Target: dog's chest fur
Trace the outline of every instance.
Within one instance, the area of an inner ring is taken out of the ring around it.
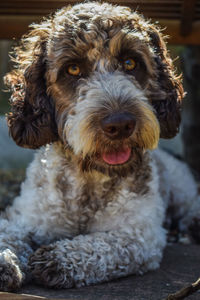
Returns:
[[[87,233],[90,229],[92,223],[97,213],[106,209],[106,207],[116,199],[119,187],[116,180],[111,180],[107,178],[103,178],[102,174],[95,174],[95,172],[84,178],[80,177],[80,173],[76,170],[70,164],[58,174],[56,180],[57,184],[56,185],[57,192],[60,194],[60,198],[65,206],[65,210],[64,213],[66,222],[65,226],[70,226],[70,232],[73,232],[75,235],[83,233]]]
[[[55,145],[39,150],[32,165],[29,167],[27,180],[22,186],[22,191],[23,195],[15,200],[15,206],[18,212],[20,211],[22,216],[26,216],[25,224],[30,222],[37,229],[34,234],[36,241],[45,236],[45,241],[41,240],[41,243],[47,242],[65,237],[71,238],[77,235],[115,228],[134,212],[130,210],[139,210],[138,206],[144,205],[144,201],[148,202],[145,196],[149,191],[149,183],[152,179],[149,160],[146,156],[141,166],[137,171],[126,178],[121,178],[115,177],[111,178],[97,172],[86,174],[80,173],[77,165],[67,157],[61,145]],[[32,189],[32,194],[30,195],[30,185]],[[29,197],[25,199],[27,191]]]

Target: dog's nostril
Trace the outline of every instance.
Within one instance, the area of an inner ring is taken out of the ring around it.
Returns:
[[[109,133],[114,134],[117,130],[117,128],[113,126],[109,126],[106,128],[104,129]]]
[[[132,123],[128,123],[130,124],[125,125],[125,130],[131,130],[132,129],[134,125]]]
[[[135,126],[136,123],[135,118],[132,114],[127,112],[122,112],[124,113],[116,113],[103,119],[101,123],[101,126],[106,136],[110,138],[111,139],[123,139],[128,137],[133,133]]]

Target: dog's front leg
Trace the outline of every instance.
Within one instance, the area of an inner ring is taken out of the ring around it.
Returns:
[[[25,280],[27,272],[27,264],[28,258],[33,251],[30,246],[28,242],[28,236],[25,228],[20,228],[16,225],[3,218],[0,221],[0,291],[12,291],[18,289],[22,284]]]
[[[69,288],[73,286],[82,286],[110,280],[131,274],[141,274],[146,271],[157,268],[162,256],[162,252],[165,242],[165,233],[161,227],[154,231],[147,227],[130,232],[122,232],[118,231],[102,232],[85,235],[80,235],[71,240],[66,239],[40,248],[30,257],[29,264],[32,270],[32,275],[38,283],[51,287],[60,288]]]

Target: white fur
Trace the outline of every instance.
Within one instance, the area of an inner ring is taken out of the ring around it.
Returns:
[[[80,171],[67,161],[64,151],[60,145],[56,144],[41,149],[37,152],[34,160],[27,171],[27,179],[22,185],[21,195],[15,199],[13,206],[8,208],[0,223],[1,229],[6,231],[1,234],[0,246],[3,251],[6,247],[10,251],[6,256],[1,254],[1,265],[2,259],[12,261],[17,267],[19,286],[23,279],[22,273],[26,271],[27,258],[32,251],[29,245],[29,239],[39,246],[43,244],[50,245],[53,249],[52,251],[43,249],[41,254],[45,262],[37,261],[37,252],[31,259],[32,268],[44,265],[46,274],[46,259],[56,261],[55,279],[49,282],[49,286],[54,286],[57,281],[57,286],[68,287],[75,285],[80,286],[100,282],[130,274],[141,274],[146,271],[158,268],[162,257],[162,251],[166,243],[165,232],[162,226],[165,216],[165,212],[168,205],[170,191],[173,191],[175,204],[179,215],[186,215],[196,198],[196,186],[185,164],[181,163],[160,150],[154,152],[150,163],[151,173],[151,178],[148,183],[149,192],[143,196],[129,191],[131,176],[120,179],[117,191],[110,199],[103,198],[105,187],[110,178],[95,171],[87,176],[80,176]],[[84,205],[81,198],[85,187],[90,198]],[[18,255],[18,259],[12,260],[10,256]],[[59,279],[63,284],[58,285]],[[41,279],[43,275],[41,271]]]
[[[180,219],[181,229],[186,231],[196,213],[200,217],[200,204],[195,183],[187,167],[162,151],[147,152],[157,147],[159,138],[172,117],[172,127],[166,136],[174,135],[179,122],[179,104],[175,102],[182,99],[181,88],[175,76],[159,30],[135,13],[127,8],[91,2],[60,10],[48,21],[35,26],[35,28],[18,49],[19,70],[14,76],[14,83],[8,80],[15,89],[12,98],[13,112],[8,117],[11,134],[19,145],[35,148],[55,140],[58,141],[39,150],[27,171],[27,177],[21,188],[21,193],[0,217],[0,290],[14,290],[31,277],[39,283],[50,287],[67,288],[102,282],[131,274],[141,274],[159,267],[166,240],[166,231],[163,226],[168,207],[173,207],[173,218]],[[105,130],[105,123],[115,114],[121,114],[121,128],[114,126],[115,135],[109,135],[114,130]],[[105,157],[110,155],[120,157],[130,152],[129,158],[119,165],[106,163]],[[80,57],[80,74],[72,79],[68,68]],[[130,71],[125,68],[126,54],[136,61],[135,68]],[[127,120],[127,114],[130,118],[131,125],[122,126],[122,119]],[[165,108],[172,107],[172,116],[169,111],[163,112]],[[88,64],[84,71],[82,61]],[[15,75],[21,78],[18,83]]]

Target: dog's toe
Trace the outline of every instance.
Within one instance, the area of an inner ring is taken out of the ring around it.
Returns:
[[[0,254],[0,291],[12,291],[17,290],[21,286],[23,279],[23,274],[20,269],[19,267],[12,258],[12,255],[9,254],[12,253],[8,250],[6,250],[1,253]]]
[[[39,284],[53,288],[69,288],[73,286],[73,280],[66,268],[64,268],[62,264],[59,261],[54,252],[52,247],[50,246],[44,246],[40,248],[35,252],[35,253],[30,256],[29,261],[29,266],[31,270],[34,280]]]

